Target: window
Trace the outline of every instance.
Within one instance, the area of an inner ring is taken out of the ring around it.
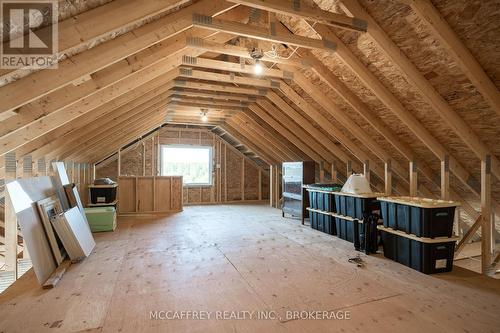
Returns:
[[[183,176],[183,181],[184,185],[212,185],[212,147],[202,146],[196,146],[166,145],[161,147],[161,175],[166,176]]]

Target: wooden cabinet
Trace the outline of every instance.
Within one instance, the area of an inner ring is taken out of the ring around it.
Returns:
[[[315,182],[315,162],[311,161],[303,161],[299,162],[284,162],[282,166],[282,188],[283,194],[282,213],[284,217],[287,214],[301,218],[303,224],[304,222],[304,218],[308,216],[308,212],[306,209],[309,204],[309,199],[303,185],[311,184]]]

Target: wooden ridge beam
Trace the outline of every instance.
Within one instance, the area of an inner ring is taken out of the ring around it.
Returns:
[[[294,0],[227,0],[230,2],[255,8],[275,13],[294,17],[296,18],[308,20],[327,25],[339,28],[362,32],[366,32],[367,28],[367,22],[361,19],[355,17],[351,17],[340,14],[311,7],[306,1]]]
[[[335,44],[327,40],[323,40],[313,39],[305,37],[293,35],[274,34],[266,29],[255,26],[225,20],[215,19],[210,16],[194,13],[192,16],[192,21],[193,25],[199,27],[216,31],[224,32],[255,39],[290,45],[310,49],[316,49],[324,51],[333,52],[335,51]]]
[[[500,164],[497,158],[492,154],[490,149],[484,144],[465,121],[450,106],[409,59],[404,54],[400,49],[390,38],[377,23],[356,0],[342,0],[342,6],[346,12],[364,19],[368,22],[369,27],[367,32],[380,48],[392,61],[401,71],[411,84],[417,88],[423,98],[455,133],[475,154],[480,159],[487,155],[491,155],[491,169],[494,176],[500,179]],[[450,166],[452,167],[458,161],[452,160],[450,155]],[[445,155],[443,151],[440,157],[441,161]]]
[[[433,34],[441,43],[469,79],[488,102],[496,114],[500,116],[500,94],[496,86],[486,73],[480,64],[467,47],[463,43],[455,32],[429,0],[408,0],[412,9],[422,20],[426,24]]]

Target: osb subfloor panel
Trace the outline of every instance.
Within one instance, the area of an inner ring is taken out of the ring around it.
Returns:
[[[0,297],[0,332],[72,332],[85,330],[95,332],[362,332],[498,332],[500,328],[500,282],[459,268],[452,273],[427,276],[386,259],[379,255],[362,256],[366,263],[364,269],[348,263],[347,259],[357,254],[349,243],[300,225],[298,220],[281,218],[281,211],[260,205],[227,205],[223,206],[193,206],[185,208],[184,212],[161,218],[121,218],[116,232],[96,235],[97,247],[93,254],[81,263],[72,265],[56,288],[48,291],[39,287],[31,271],[26,274]],[[273,311],[284,316],[287,310],[344,310],[350,313],[351,320],[266,320],[150,320],[150,311],[170,311],[221,311]]]

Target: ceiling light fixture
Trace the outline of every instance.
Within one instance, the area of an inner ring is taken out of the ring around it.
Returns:
[[[251,58],[255,60],[254,71],[255,74],[259,75],[263,73],[263,66],[260,59],[263,58],[264,54],[262,50],[254,47],[250,53]]]
[[[203,111],[202,109],[201,115],[201,119],[203,122],[207,122],[208,120],[207,111]]]
[[[254,73],[258,75],[262,74],[263,71],[263,67],[260,61],[261,60],[256,60],[254,67]]]

